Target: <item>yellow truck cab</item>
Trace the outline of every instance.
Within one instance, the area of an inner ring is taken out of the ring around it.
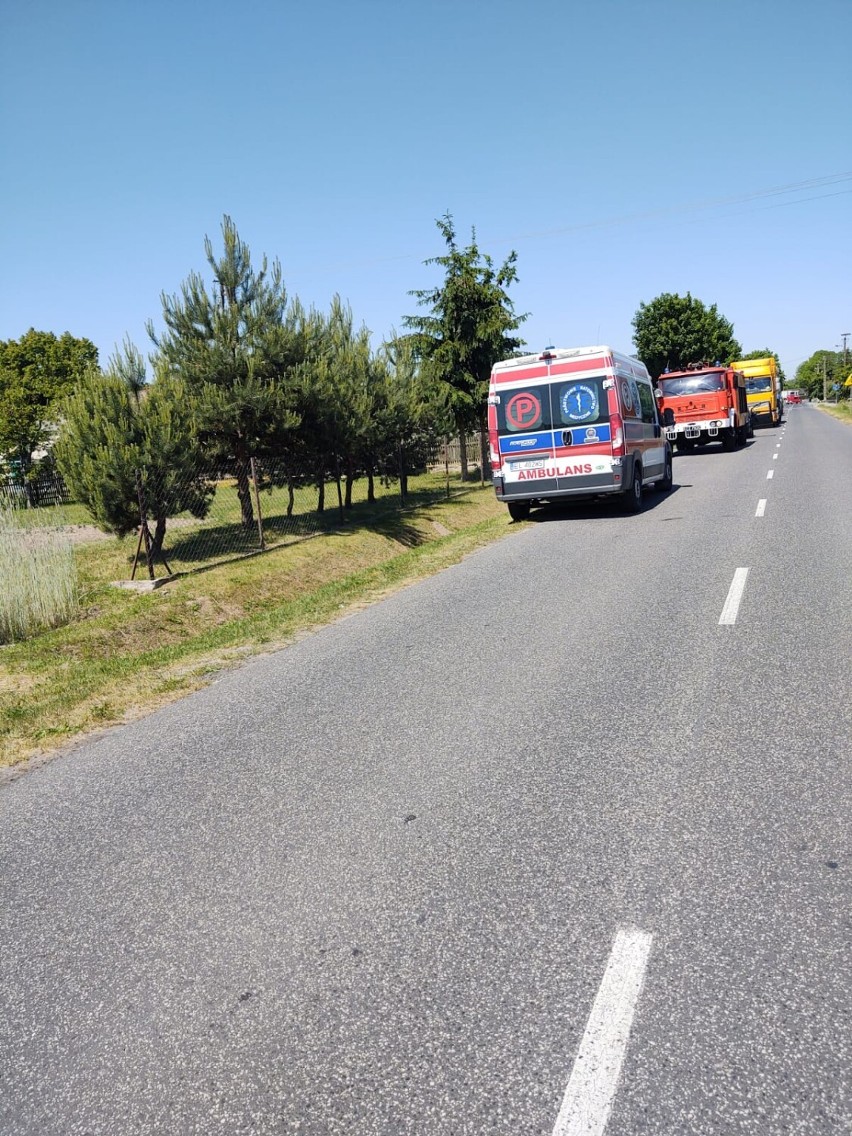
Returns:
[[[783,417],[783,402],[781,394],[781,383],[775,358],[771,356],[760,358],[731,362],[730,367],[744,375],[746,382],[746,393],[748,406],[751,413],[752,426],[778,425]]]

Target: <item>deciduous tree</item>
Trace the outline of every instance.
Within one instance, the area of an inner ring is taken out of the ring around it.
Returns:
[[[57,423],[56,403],[78,383],[89,368],[97,365],[97,349],[89,339],[73,337],[68,331],[59,337],[50,332],[37,331],[32,328],[18,340],[0,341],[0,453],[18,465],[30,493],[33,474],[33,454],[49,444]]]
[[[794,386],[806,392],[809,398],[822,399],[825,394],[830,395],[838,393],[841,398],[846,397],[847,389],[843,385],[848,375],[848,369],[844,369],[842,352],[822,349],[816,351],[806,360],[797,367]],[[833,392],[833,387],[836,383],[841,387],[839,392]]]
[[[666,370],[679,370],[692,363],[704,361],[725,363],[740,357],[741,348],[733,333],[733,325],[719,313],[715,304],[708,307],[688,292],[685,297],[676,294],[664,293],[647,303],[641,303],[633,318],[634,340],[638,356],[647,367],[652,377],[656,378]]]

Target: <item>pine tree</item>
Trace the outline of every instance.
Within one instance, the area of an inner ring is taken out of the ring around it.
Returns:
[[[137,471],[143,472],[146,509],[155,522],[151,552],[161,553],[168,517],[187,511],[200,520],[206,515],[215,489],[200,465],[198,446],[194,443],[189,399],[182,382],[169,375],[156,379],[143,403],[137,402],[134,391],[120,374],[91,371],[63,405],[63,422],[54,448],[58,467],[76,499],[85,505],[100,528],[123,537],[140,525]]]
[[[205,237],[205,255],[213,276],[212,289],[209,293],[200,274],[193,272],[184,282],[179,295],[161,295],[165,333],[158,337],[150,323],[147,330],[158,350],[158,367],[182,379],[193,408],[199,439],[209,456],[234,460],[243,526],[251,527],[254,519],[249,477],[251,459],[283,444],[298,420],[292,411],[288,375],[299,360],[299,340],[286,316],[287,296],[278,261],[269,268],[265,256],[258,271],[252,266],[249,248],[240,238],[232,220],[226,215],[222,224],[223,253],[217,260],[210,239]]]

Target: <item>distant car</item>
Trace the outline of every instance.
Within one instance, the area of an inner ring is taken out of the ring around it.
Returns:
[[[790,404],[800,404],[802,400],[799,391],[790,391],[787,396],[786,401]]]

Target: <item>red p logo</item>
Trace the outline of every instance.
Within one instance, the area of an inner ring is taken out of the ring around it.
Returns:
[[[506,405],[506,415],[507,425],[516,430],[533,429],[541,422],[541,403],[538,397],[529,391],[523,391],[511,396]]]

